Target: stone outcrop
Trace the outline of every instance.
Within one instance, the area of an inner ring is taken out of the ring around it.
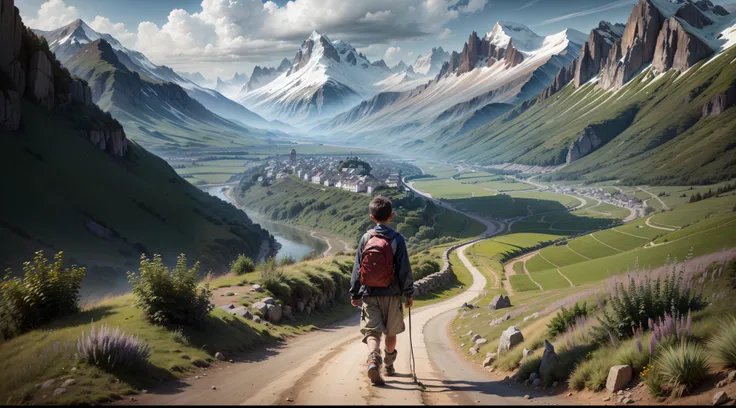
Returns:
[[[688,2],[678,9],[675,16],[680,18],[692,26],[696,28],[702,28],[709,25],[713,24],[713,21],[709,18],[702,12],[708,9],[708,5],[703,4],[702,7],[704,7],[702,10],[698,7],[692,3]]]
[[[498,46],[490,42],[488,38],[479,38],[476,32],[472,32],[460,53],[454,52],[450,55],[450,60],[441,68],[439,76],[441,77],[452,72],[458,75],[469,72],[480,66],[491,66],[500,60],[505,59],[505,66],[508,68],[516,66],[524,60],[523,54],[514,47],[510,39],[506,47]]]
[[[631,381],[633,373],[632,367],[627,365],[617,365],[611,367],[607,378],[606,385],[607,390],[612,392],[616,392],[626,387],[627,384]]]
[[[319,44],[323,49],[323,56],[339,62],[340,58],[338,52],[325,36],[314,32],[308,39],[303,42],[301,47],[296,54],[293,61],[293,65],[288,71],[287,76],[297,71],[306,66],[310,59],[314,50],[315,46]]]
[[[523,342],[524,338],[521,332],[516,326],[511,326],[503,332],[499,340],[498,350],[496,354],[499,356],[506,352],[507,352],[517,345]]]
[[[512,41],[509,42],[506,48],[505,61],[505,67],[510,68],[514,67],[520,64],[524,59],[522,53],[514,47]]]
[[[50,110],[55,106],[54,89],[54,79],[52,66],[45,52],[41,51],[36,51],[30,59],[30,64],[28,68],[27,86],[28,96],[42,106]]]
[[[625,27],[621,24],[617,24],[613,25],[603,20],[596,29],[591,30],[589,38],[583,46],[574,73],[574,81],[575,87],[578,87],[597,75],[605,65],[611,53],[612,48],[621,41],[621,35]]]
[[[566,156],[566,163],[569,164],[591,153],[617,136],[628,128],[634,120],[638,111],[638,106],[632,106],[627,109],[618,113],[614,118],[586,126],[579,137],[569,146]]]
[[[540,361],[539,372],[540,377],[544,378],[545,372],[547,370],[555,364],[557,360],[557,355],[555,351],[554,347],[550,342],[545,339],[544,342],[544,350],[541,362]]]
[[[566,163],[569,164],[587,155],[599,147],[603,143],[593,127],[589,126],[583,129],[581,136],[570,145],[566,158]]]
[[[491,301],[488,306],[489,311],[490,310],[496,310],[511,307],[511,303],[509,298],[508,296],[500,295],[496,295]]]
[[[20,105],[21,101],[20,93],[13,90],[0,90],[0,125],[11,130],[17,130],[20,125],[21,115]]]
[[[574,80],[578,64],[578,60],[574,59],[568,67],[562,67],[556,76],[551,85],[538,94],[536,100],[537,103],[542,102],[560,90],[569,83]]]
[[[713,96],[711,100],[702,107],[702,117],[713,116],[718,116],[727,109],[735,105],[736,103],[736,82],[735,80],[725,92]]]
[[[657,39],[656,48],[652,63],[654,68],[659,72],[663,72],[671,68],[683,71],[687,69],[700,60],[713,53],[713,50],[705,43],[697,37],[687,32],[683,25],[674,17],[665,21]]]
[[[81,134],[87,138],[92,144],[105,151],[115,156],[122,157],[128,152],[128,141],[122,128],[101,128],[97,129],[80,130]]]

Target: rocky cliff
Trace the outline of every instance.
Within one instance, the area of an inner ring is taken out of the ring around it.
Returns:
[[[459,75],[469,72],[478,66],[491,66],[500,60],[505,58],[505,66],[508,68],[515,66],[522,62],[524,57],[513,45],[510,39],[505,48],[494,44],[487,38],[479,38],[476,32],[472,32],[460,53],[453,51],[448,62],[442,68],[439,75],[441,77],[449,73],[453,72]]]
[[[315,49],[318,45],[322,50],[323,56],[339,62],[340,58],[338,51],[335,48],[325,37],[317,33],[313,33],[312,36],[303,42],[301,47],[297,52],[294,58],[292,66],[287,73],[288,76],[304,67],[310,60]]]
[[[735,105],[736,105],[736,78],[727,90],[712,97],[710,101],[703,106],[702,111],[702,117],[711,116],[718,116],[727,109]]]
[[[612,48],[616,43],[621,41],[621,37],[624,30],[625,26],[621,24],[613,24],[603,21],[601,21],[596,29],[591,30],[588,40],[583,46],[575,71],[574,78],[575,87],[578,87],[597,75],[598,75],[601,69],[607,62]]]
[[[121,125],[109,116],[102,113],[92,102],[91,90],[85,81],[71,76],[50,51],[47,43],[24,26],[13,0],[0,0],[0,78],[0,125],[10,130],[17,130],[21,127],[22,119],[21,99],[25,98],[50,111],[63,110],[75,110],[74,118],[80,133],[101,149],[117,156],[124,156],[127,151],[127,140]]]
[[[688,33],[681,22],[676,17],[672,17],[665,21],[658,37],[652,64],[657,71],[662,72],[672,68],[682,71],[687,69],[698,61],[713,53],[713,50],[705,43],[697,37]]]

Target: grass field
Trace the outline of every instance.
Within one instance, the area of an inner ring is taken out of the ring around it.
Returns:
[[[465,184],[455,180],[449,179],[428,179],[424,180],[415,181],[413,185],[416,189],[429,194],[434,198],[449,199],[456,199],[476,197],[491,196],[496,194],[496,192],[487,190],[475,184]]]
[[[562,245],[558,246],[552,246],[542,249],[540,252],[548,261],[560,267],[580,262],[586,261],[586,258],[583,257],[570,250],[566,245]]]
[[[543,258],[537,254],[528,260],[526,262],[526,269],[531,273],[542,271],[555,268],[555,266],[551,264]]]

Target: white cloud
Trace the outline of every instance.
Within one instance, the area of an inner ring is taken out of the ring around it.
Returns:
[[[485,6],[487,0],[469,0],[467,5],[463,6],[462,6],[458,9],[463,12],[470,13],[471,13],[482,10]]]
[[[383,58],[387,65],[392,66],[398,63],[402,58],[403,53],[401,47],[388,47],[385,52]]]
[[[88,22],[88,25],[97,32],[111,35],[122,43],[125,47],[134,47],[136,41],[137,35],[127,30],[123,23],[114,23],[106,17],[97,15],[93,21]]]
[[[599,7],[594,8],[553,18],[545,20],[535,26],[541,26],[569,19],[598,13],[626,6],[630,6],[633,1],[631,0],[618,0]]]
[[[449,28],[445,28],[440,34],[437,38],[437,39],[442,40],[448,39],[454,37],[454,33]]]
[[[77,19],[79,15],[77,9],[73,6],[67,6],[63,0],[48,0],[39,7],[35,18],[30,18],[27,23],[28,27],[44,30],[51,30],[68,24]]]
[[[536,4],[540,2],[542,0],[530,0],[525,4],[517,9],[515,10],[518,11],[523,10],[527,8],[531,7]]]

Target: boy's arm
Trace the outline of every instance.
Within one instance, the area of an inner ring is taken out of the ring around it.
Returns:
[[[395,263],[397,269],[397,273],[402,294],[408,298],[413,297],[414,291],[414,283],[406,244],[402,235],[397,243],[397,249]]]
[[[358,246],[356,250],[356,256],[352,273],[351,277],[350,294],[352,299],[356,300],[361,298],[360,294],[359,294],[361,286],[360,282],[359,269],[360,271],[361,254],[364,243],[363,237],[361,237]]]

